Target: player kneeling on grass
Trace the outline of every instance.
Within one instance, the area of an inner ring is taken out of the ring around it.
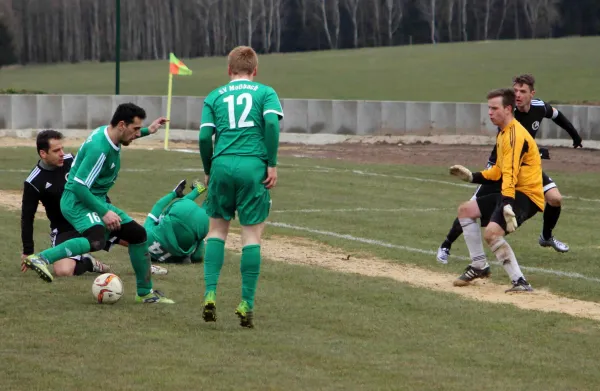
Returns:
[[[160,292],[153,289],[150,258],[148,252],[146,230],[122,210],[107,202],[106,195],[116,181],[120,168],[121,147],[129,145],[136,138],[154,133],[167,121],[162,117],[154,121],[149,128],[142,129],[142,122],[146,117],[145,111],[140,107],[131,103],[118,105],[109,125],[96,128],[81,146],[74,161],[60,202],[61,210],[66,219],[83,236],[68,240],[56,247],[45,250],[38,254],[29,256],[22,261],[26,268],[34,269],[44,281],[53,282],[53,277],[48,268],[49,265],[63,258],[103,249],[110,234],[114,233],[123,240],[129,243],[128,250],[130,258],[136,277],[137,289],[136,302],[145,303],[175,303]]]
[[[157,201],[148,216],[144,224],[147,236],[147,246],[153,262],[176,264],[187,263],[188,259],[190,263],[198,263],[203,261],[204,255],[204,239],[208,232],[209,220],[205,210],[196,203],[195,199],[206,190],[202,183],[195,181],[191,187],[192,191],[184,196],[186,181],[182,180],[174,190]],[[167,274],[167,269],[153,264],[154,274]],[[127,246],[127,242],[121,241],[121,245]]]
[[[37,151],[40,159],[25,181],[22,198],[21,221],[21,235],[23,247],[21,260],[34,253],[34,243],[33,236],[35,215],[40,201],[43,205],[47,217],[50,222],[50,235],[52,248],[66,241],[80,235],[64,217],[60,208],[60,200],[74,159],[72,155],[64,153],[62,140],[63,136],[60,132],[48,129],[39,132],[36,138]],[[110,267],[97,260],[88,253],[60,259],[53,264],[54,273],[57,277],[79,275],[89,272],[102,273],[111,272]],[[28,269],[22,265],[22,272]]]
[[[515,92],[511,89],[500,89],[488,93],[488,111],[491,121],[501,129],[497,137],[497,160],[495,164],[484,171],[472,173],[460,164],[450,167],[450,173],[468,182],[483,184],[499,180],[503,181],[501,193],[487,195],[464,203],[458,208],[458,218],[463,229],[464,236],[472,261],[463,274],[454,282],[454,286],[465,286],[477,278],[488,278],[491,273],[483,247],[481,232],[476,219],[481,219],[486,228],[484,234],[485,240],[511,279],[513,287],[505,292],[528,292],[533,290],[522,274],[513,250],[503,237],[508,233],[513,232],[525,221],[544,209],[544,199],[541,160],[538,148],[533,138],[514,117],[513,112],[515,105]]]
[[[204,264],[205,292],[203,319],[207,322],[216,322],[216,293],[218,280],[224,260],[224,248],[229,229],[230,220],[234,218],[237,211],[242,230],[242,252],[240,268],[242,276],[242,299],[235,312],[240,319],[240,326],[250,328],[254,327],[253,319],[255,293],[261,265],[261,238],[270,207],[270,190],[276,185],[277,179],[276,167],[279,136],[279,120],[283,118],[283,111],[276,92],[270,87],[253,81],[257,73],[258,59],[254,49],[242,46],[233,49],[228,56],[228,71],[231,82],[211,92],[204,101],[199,139],[199,144],[208,190],[204,205],[210,220],[210,229],[207,240]],[[214,150],[212,138],[214,133],[215,139]]]

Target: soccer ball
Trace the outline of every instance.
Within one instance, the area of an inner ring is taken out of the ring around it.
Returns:
[[[123,284],[120,278],[116,274],[110,273],[104,273],[95,279],[92,285],[92,294],[99,304],[113,304],[120,300],[124,290]]]

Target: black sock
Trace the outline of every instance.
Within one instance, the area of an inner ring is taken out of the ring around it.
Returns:
[[[547,240],[552,237],[552,232],[556,225],[558,221],[561,211],[561,206],[556,207],[546,204],[545,209],[543,215],[543,229],[542,233],[543,239]]]
[[[74,271],[74,275],[81,275],[87,272],[92,272],[93,270],[93,266],[92,262],[88,257],[82,256],[80,261],[76,262],[75,268]]]
[[[456,218],[453,223],[452,227],[448,233],[447,236],[446,240],[442,243],[441,247],[444,248],[450,249],[452,245],[458,238],[463,232],[463,230],[458,218]]]

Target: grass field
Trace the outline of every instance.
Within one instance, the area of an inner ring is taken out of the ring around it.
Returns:
[[[134,304],[134,277],[122,248],[98,256],[116,267],[125,284],[126,296],[113,307],[94,304],[90,291],[93,275],[56,280],[50,286],[30,272],[22,276],[18,269],[20,246],[18,211],[0,208],[0,231],[5,243],[0,261],[3,295],[0,304],[0,377],[3,390],[63,389],[142,390],[156,389],[269,390],[343,389],[386,390],[594,390],[600,388],[597,358],[600,330],[598,322],[562,314],[523,310],[513,306],[466,300],[454,294],[417,288],[386,278],[375,278],[292,264],[265,258],[257,295],[256,330],[241,330],[233,313],[239,299],[239,254],[228,252],[219,288],[219,321],[215,326],[202,322],[200,308],[203,285],[202,265],[170,266],[168,275],[155,277],[155,285],[177,301],[176,306],[149,308]],[[452,222],[456,204],[470,196],[472,190],[456,183],[440,167],[363,165],[361,171],[376,175],[361,175],[352,171],[356,166],[346,161],[281,157],[280,182],[273,194],[274,202],[271,221],[311,231],[270,226],[267,234],[274,244],[279,236],[300,243],[307,239],[340,248],[359,264],[374,256],[398,265],[414,265],[426,271],[459,275],[466,261],[454,258],[448,266],[437,265],[433,255],[409,249],[435,250]],[[553,176],[564,194],[588,199],[568,199],[559,225],[560,238],[571,244],[572,252],[560,255],[536,244],[542,221],[538,214],[509,239],[523,266],[528,267],[526,275],[536,290],[599,303],[600,262],[595,234],[598,223],[590,217],[600,186],[592,174],[557,174]],[[171,189],[180,178],[193,179],[201,174],[198,155],[172,152],[126,150],[120,178],[110,195],[114,203],[130,212],[147,213],[156,199]],[[21,171],[36,164],[35,150],[24,148],[1,148],[0,191],[18,191],[27,173]],[[36,219],[36,249],[47,244],[47,221]],[[505,288],[508,282],[503,270],[495,265],[493,281]],[[454,247],[453,255],[468,256],[461,238]],[[560,275],[560,271],[580,273],[579,277]],[[356,241],[360,238],[380,241],[369,244]],[[396,248],[384,247],[381,243],[395,244]]]
[[[535,74],[539,82],[537,88],[539,96],[548,101],[573,102],[600,101],[600,84],[596,76],[600,59],[600,51],[591,49],[600,47],[600,37],[544,40],[500,41],[413,46],[304,53],[266,55],[260,57],[259,80],[273,86],[283,98],[434,101],[461,101],[480,102],[485,91],[508,84],[515,74],[529,72]],[[60,94],[114,94],[114,63],[83,63],[0,68],[0,89],[10,88],[34,90]],[[122,62],[121,93],[139,95],[167,95],[168,61]],[[174,95],[204,96],[211,90],[227,81],[225,58],[183,59],[195,74],[174,79]]]

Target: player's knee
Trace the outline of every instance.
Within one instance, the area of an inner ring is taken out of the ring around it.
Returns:
[[[123,225],[122,225],[118,236],[128,243],[133,245],[145,243],[147,239],[147,234],[145,229],[141,225],[134,221],[132,221]]]
[[[65,258],[67,259],[62,259],[54,263],[53,266],[54,274],[58,277],[65,277],[74,275],[75,261],[69,258]]]
[[[83,232],[83,236],[87,239],[90,245],[90,251],[94,252],[102,250],[106,245],[105,230],[104,226],[96,225]]]
[[[562,196],[559,191],[555,188],[550,190],[545,194],[546,202],[550,205],[554,207],[561,207],[562,205]]]
[[[474,218],[477,216],[473,216],[472,209],[471,204],[472,206],[472,201],[467,201],[469,202],[462,203],[458,208],[457,214],[458,218]]]
[[[489,223],[484,231],[484,239],[488,246],[492,246],[499,240],[503,238],[504,232],[502,228],[497,224],[493,223]]]

